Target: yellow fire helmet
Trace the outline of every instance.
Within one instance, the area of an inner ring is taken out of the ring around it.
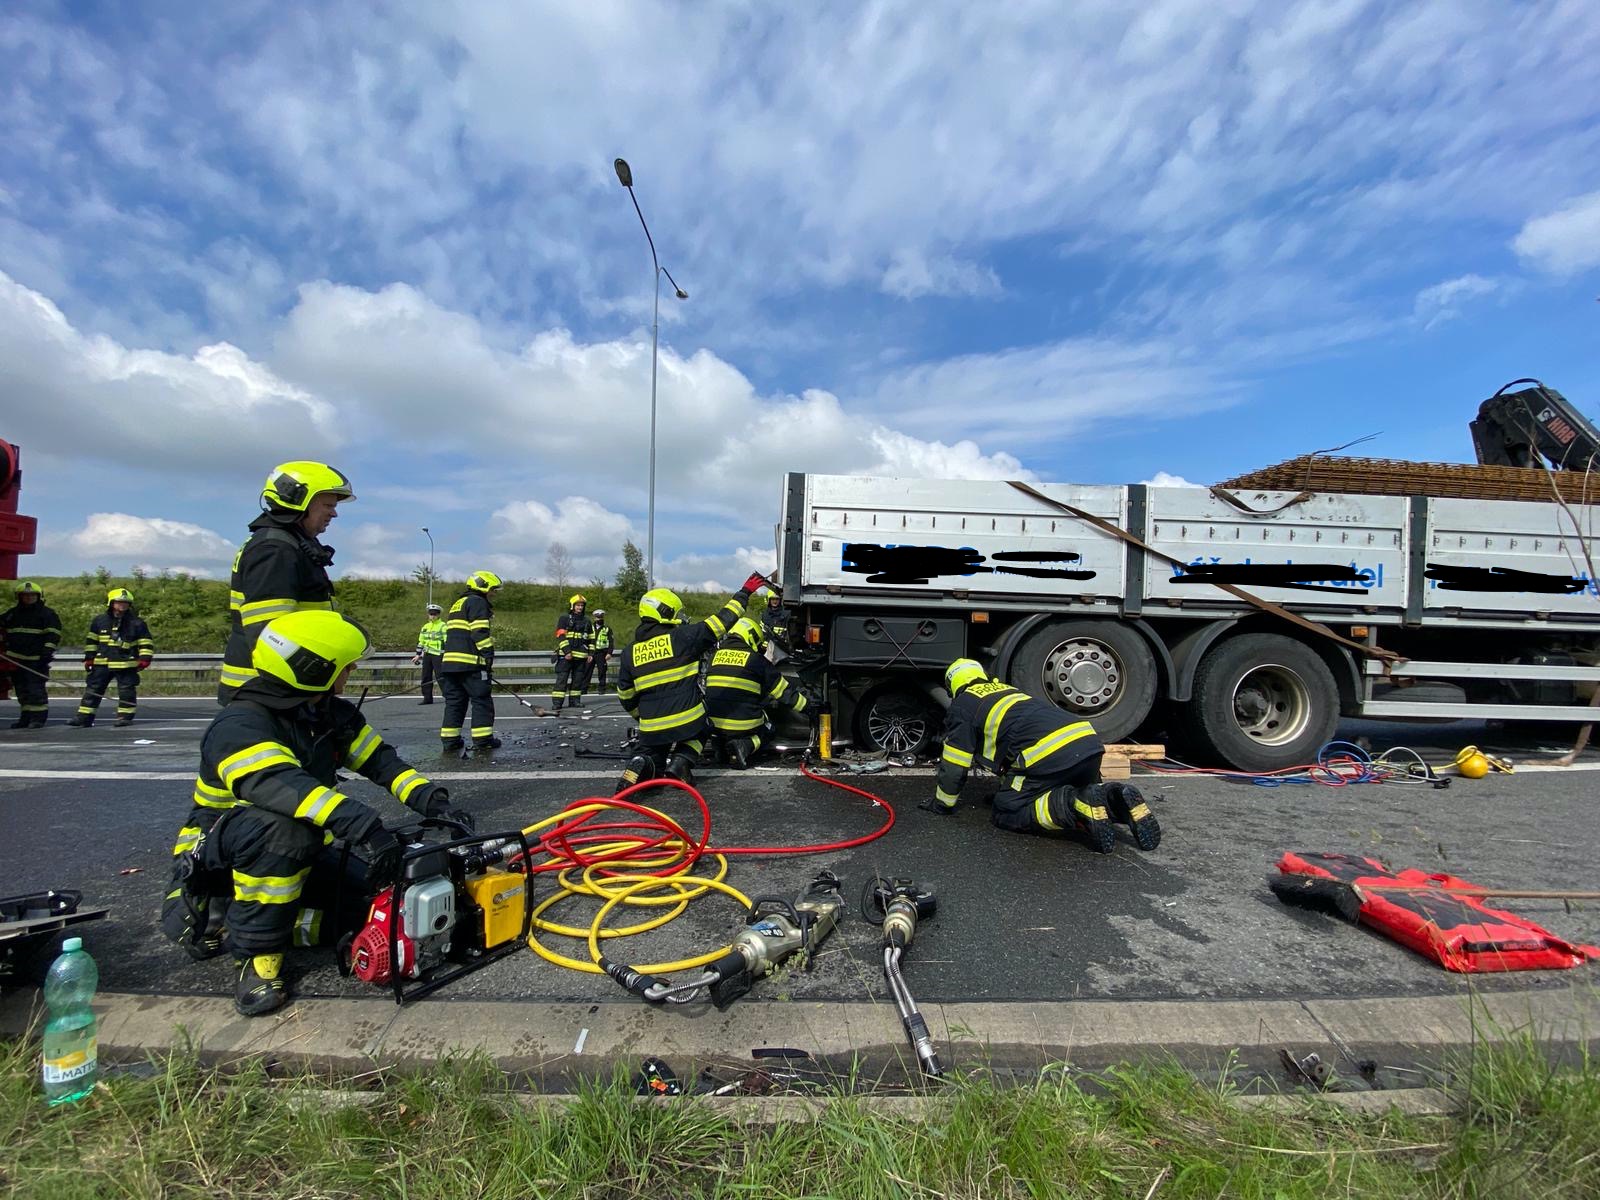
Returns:
[[[581,594],[575,594],[570,596],[568,601],[569,605],[569,610],[573,608],[580,603],[587,604],[586,598]]]
[[[329,493],[341,501],[356,499],[347,475],[327,464],[308,461],[293,461],[278,465],[269,473],[261,495],[263,507],[279,511],[305,512],[315,495]]]
[[[252,652],[252,664],[260,674],[278,679],[299,691],[320,692],[328,690],[344,670],[365,655],[371,642],[361,627],[339,614],[328,610],[308,610],[284,615],[267,622]]]
[[[733,626],[730,632],[740,638],[754,651],[759,651],[763,649],[767,641],[765,632],[759,624],[747,617],[741,617]]]
[[[683,603],[674,591],[667,588],[655,588],[646,592],[641,598],[638,605],[638,612],[641,619],[655,621],[662,624],[673,625],[682,623]]]
[[[503,586],[501,578],[496,574],[487,570],[478,570],[468,577],[466,584],[467,588],[471,590],[486,593]]]
[[[132,603],[134,599],[133,594],[127,588],[116,588],[111,590],[107,594],[107,604],[120,601]]]
[[[44,591],[31,581],[19,581],[14,588],[15,593],[19,595],[28,594],[42,596]]]
[[[964,658],[953,661],[945,672],[944,683],[952,697],[956,696],[962,689],[985,680],[987,676],[983,667],[974,660]]]

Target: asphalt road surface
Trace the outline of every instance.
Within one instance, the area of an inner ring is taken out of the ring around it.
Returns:
[[[1600,888],[1594,758],[1577,768],[1457,781],[1445,791],[1423,785],[1283,786],[1172,776],[1139,778],[1165,833],[1159,851],[1141,854],[1124,833],[1114,854],[1101,857],[1074,839],[1008,834],[991,826],[985,801],[995,781],[974,776],[956,817],[935,817],[915,807],[933,788],[927,767],[840,778],[878,793],[895,811],[889,834],[854,850],[797,857],[735,857],[728,880],[744,892],[796,894],[824,866],[842,877],[851,912],[810,971],[759,983],[753,996],[851,1000],[882,997],[876,930],[856,913],[859,888],[874,874],[909,876],[938,893],[938,916],[924,924],[906,958],[906,978],[923,1001],[1373,996],[1452,992],[1467,981],[1363,929],[1280,906],[1262,882],[1284,849],[1361,852],[1404,866],[1453,872],[1486,886],[1571,890]],[[53,887],[81,889],[86,904],[111,906],[110,918],[81,928],[107,990],[175,993],[228,991],[228,960],[195,965],[158,935],[154,921],[176,829],[186,812],[200,735],[216,709],[209,700],[151,699],[131,728],[68,729],[58,701],[55,723],[41,731],[0,731],[0,895]],[[615,751],[628,723],[610,698],[579,716],[540,720],[505,697],[498,702],[504,747],[490,757],[440,758],[436,714],[404,696],[370,705],[372,722],[425,774],[445,781],[484,831],[530,824],[581,798],[609,794],[621,763],[577,756],[576,750]],[[887,810],[800,776],[791,765],[745,773],[703,772],[716,846],[812,844],[856,837],[879,827]],[[616,984],[518,953],[447,987],[443,998],[531,998],[560,1002],[622,999]],[[627,940],[617,957],[634,962],[670,960],[724,945],[742,922],[733,901],[707,896],[662,930]],[[1468,740],[1530,762],[1540,744],[1472,726],[1362,725],[1341,733],[1420,747],[1441,762]],[[1568,939],[1600,943],[1600,905],[1528,900],[1506,904]],[[304,995],[371,995],[369,985],[339,977],[326,950],[293,954],[289,974]],[[1474,977],[1479,987],[1569,982],[1573,972]],[[384,793],[357,779],[349,790],[398,821],[404,814]],[[587,925],[592,902],[570,900],[556,910],[562,919]],[[658,806],[686,822],[694,815],[687,802],[663,797]],[[580,944],[552,938],[560,951],[584,957]]]

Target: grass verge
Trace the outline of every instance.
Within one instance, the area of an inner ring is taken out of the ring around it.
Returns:
[[[1600,1197],[1600,1063],[1552,1066],[1539,1043],[1527,1039],[1477,1047],[1452,1084],[1461,1109],[1457,1117],[1356,1116],[1314,1102],[1288,1112],[1249,1110],[1230,1104],[1231,1086],[1207,1087],[1175,1066],[1122,1068],[1082,1081],[1057,1071],[1026,1087],[1002,1087],[980,1074],[942,1089],[925,1121],[886,1117],[858,1097],[829,1097],[816,1120],[749,1126],[691,1101],[636,1101],[625,1081],[584,1091],[566,1108],[525,1107],[490,1063],[475,1059],[445,1063],[422,1075],[387,1077],[360,1107],[318,1103],[325,1082],[310,1076],[275,1079],[258,1067],[225,1076],[182,1057],[155,1062],[149,1072],[117,1074],[82,1103],[49,1111],[38,1096],[35,1049],[21,1040],[0,1044],[0,1191],[26,1197],[404,1197],[621,1200],[626,1197],[944,1198],[1170,1197],[1529,1197]]]

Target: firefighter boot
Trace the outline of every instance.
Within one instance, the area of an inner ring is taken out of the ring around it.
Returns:
[[[1115,828],[1110,818],[1103,793],[1102,785],[1092,785],[1087,787],[1071,789],[1071,804],[1075,825],[1079,832],[1083,833],[1093,849],[1100,853],[1111,853],[1115,845]]]
[[[28,716],[24,715],[23,717],[10,725],[9,728],[14,729],[25,729],[32,726],[32,722]]]
[[[640,782],[654,778],[656,774],[656,763],[649,754],[635,754],[627,763],[613,794],[619,793]]]
[[[114,722],[114,727],[123,727],[130,726],[134,721],[133,715],[119,715]]]
[[[731,764],[736,770],[747,770],[754,748],[751,738],[731,738],[727,744],[728,752]]]
[[[91,727],[93,723],[93,716],[80,713],[76,715],[67,723],[69,727],[84,728]]]
[[[672,753],[667,761],[664,774],[674,779],[693,787],[693,757],[680,753]]]
[[[442,739],[441,750],[442,754],[448,754],[459,753],[464,749],[465,743],[463,738],[458,736],[451,738]]]
[[[1119,782],[1112,782],[1101,785],[1108,811],[1113,820],[1129,828],[1138,847],[1144,851],[1153,851],[1159,846],[1161,838],[1160,826],[1148,807],[1138,789],[1130,784]]]
[[[235,997],[236,1011],[247,1017],[266,1015],[282,1007],[289,1000],[282,974],[283,953],[258,955],[238,960],[239,973]]]

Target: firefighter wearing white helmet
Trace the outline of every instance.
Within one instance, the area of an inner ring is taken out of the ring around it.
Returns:
[[[992,772],[1002,780],[993,802],[992,822],[1002,829],[1025,832],[1079,831],[1094,850],[1108,854],[1115,846],[1114,821],[1128,826],[1139,849],[1154,850],[1160,843],[1160,827],[1134,786],[1119,782],[1101,783],[1100,770],[1104,747],[1090,722],[1069,720],[1059,708],[989,676],[973,659],[957,659],[946,669],[945,686],[951,695],[934,798],[921,806],[934,813],[952,814],[970,769],[976,765]]]
[[[114,681],[117,686],[118,697],[116,726],[127,726],[133,722],[136,710],[139,673],[149,666],[153,658],[153,642],[148,624],[135,612],[132,593],[124,588],[115,588],[107,592],[107,608],[92,620],[84,647],[84,666],[86,674],[86,689],[74,717],[68,724],[73,727],[92,726],[99,705]]]
[[[559,620],[555,631],[557,662],[553,694],[554,708],[559,712],[565,705],[572,708],[583,708],[582,695],[590,673],[593,636],[593,623],[586,610],[586,598],[580,594],[575,594],[568,599],[569,609]]]
[[[443,645],[447,632],[442,607],[435,602],[426,605],[426,620],[420,629],[412,662],[422,668],[420,686],[422,697],[420,704],[430,706],[433,702],[434,682],[442,662]]]
[[[285,615],[267,623],[251,653],[256,673],[214,719],[203,737],[190,817],[179,832],[173,880],[163,901],[162,930],[198,960],[232,949],[237,962],[236,1008],[246,1017],[272,1012],[288,1001],[282,958],[291,945],[331,944],[361,923],[369,893],[341,879],[341,853],[324,849],[336,840],[362,849],[369,885],[381,886],[399,858],[399,842],[375,809],[340,790],[339,770],[358,772],[419,814],[472,823],[470,815],[450,807],[448,793],[408,765],[341,694],[355,665],[370,647],[365,631],[336,613],[312,611]],[[331,910],[336,897],[346,901],[345,911]]]
[[[273,619],[293,612],[332,610],[334,589],[327,572],[335,552],[317,540],[337,514],[337,504],[356,499],[347,475],[325,463],[293,460],[272,468],[259,495],[262,512],[248,525],[251,532],[235,557],[231,574],[229,608],[230,626],[218,688],[218,704],[226,704],[240,685],[252,678],[251,650],[262,628]]]
[[[445,706],[440,734],[445,754],[465,749],[462,723],[471,709],[470,735],[475,749],[497,749],[502,743],[494,734],[494,709],[490,681],[494,654],[492,598],[502,585],[500,577],[489,570],[478,570],[468,577],[465,589],[449,608],[439,679]]]
[[[807,699],[763,653],[768,641],[763,627],[749,617],[742,617],[718,644],[705,681],[705,701],[708,717],[732,765],[741,770],[747,767],[772,729],[765,709],[780,705],[801,713],[807,708]]]
[[[606,611],[598,608],[594,614],[592,665],[597,694],[603,695],[607,692],[608,684],[609,660],[614,649],[614,631],[606,621]]]
[[[737,593],[716,613],[700,622],[683,624],[683,601],[669,588],[652,588],[640,598],[638,610],[641,619],[632,644],[621,656],[616,695],[638,725],[638,752],[626,765],[617,791],[662,773],[685,782],[692,781],[692,769],[703,751],[708,722],[698,683],[701,657],[739,620],[750,597],[767,583],[761,574],[751,574]]]
[[[19,706],[19,719],[11,725],[12,729],[40,728],[46,724],[48,713],[47,683],[51,664],[62,635],[61,623],[55,611],[45,603],[43,590],[29,580],[14,584],[16,604],[0,615],[0,684],[9,675]]]

